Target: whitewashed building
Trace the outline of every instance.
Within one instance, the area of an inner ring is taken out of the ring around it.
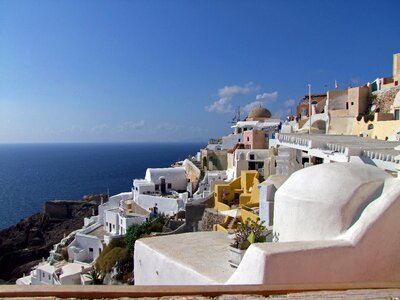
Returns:
[[[265,178],[272,174],[275,174],[275,150],[271,148],[272,149],[236,149],[234,153],[228,153],[228,166],[227,175],[229,180],[237,179],[236,178],[241,175],[241,171],[248,170],[256,170]]]
[[[74,239],[68,247],[68,256],[70,262],[79,262],[86,263],[90,264],[94,262],[103,249],[103,244],[104,236],[106,232],[101,225],[97,223],[87,228],[82,230],[76,234]]]
[[[135,179],[133,182],[132,194],[133,192],[133,199],[138,205],[147,210],[149,210],[156,206],[157,206],[159,213],[164,213],[168,215],[171,215],[183,209],[189,198],[189,194],[187,191],[189,185],[192,186],[186,175],[185,168],[183,167],[177,167],[175,168],[149,168],[146,172],[145,179]]]
[[[57,262],[59,263],[42,262],[33,269],[29,275],[18,279],[16,282],[17,285],[76,285],[86,284],[87,278],[85,278],[85,274],[93,267],[89,265],[81,263],[73,263]]]
[[[135,246],[135,285],[200,285],[225,284],[229,285],[242,284],[276,285],[283,284],[326,284],[356,282],[398,282],[400,277],[400,226],[398,219],[400,212],[400,188],[399,179],[376,167],[365,164],[341,163],[332,163],[314,166],[297,171],[285,181],[275,194],[274,221],[274,242],[256,243],[249,247],[237,269],[231,268],[229,264],[228,246],[230,242],[226,235],[216,232],[187,233],[176,236],[150,238],[138,240]],[[186,247],[194,243],[197,247]]]
[[[224,182],[228,179],[227,172],[228,171],[206,171],[206,172],[203,179],[202,180],[199,184],[198,190],[196,192],[193,196],[194,199],[204,198],[208,196],[213,193],[214,187],[215,184]]]

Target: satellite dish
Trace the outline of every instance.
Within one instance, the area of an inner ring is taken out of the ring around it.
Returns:
[[[375,112],[377,108],[378,107],[374,104],[375,105],[372,105],[370,110],[372,111],[370,112]]]

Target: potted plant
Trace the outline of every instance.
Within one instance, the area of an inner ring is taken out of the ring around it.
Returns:
[[[240,222],[235,233],[234,243],[230,245],[229,249],[230,251],[230,259],[229,261],[232,267],[238,267],[243,256],[245,252],[250,245],[254,243],[265,242],[267,236],[270,232],[267,231],[265,226],[263,225],[265,221],[260,221],[259,217],[256,221],[252,220],[249,218],[243,222]]]

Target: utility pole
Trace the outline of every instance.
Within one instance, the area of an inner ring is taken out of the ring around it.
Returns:
[[[309,134],[311,134],[311,118],[312,114],[311,105],[311,84],[308,84],[309,92]]]

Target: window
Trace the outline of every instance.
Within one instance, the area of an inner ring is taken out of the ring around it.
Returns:
[[[323,158],[318,157],[314,157],[315,164],[314,162],[315,165],[320,164],[324,163],[323,162]]]
[[[49,273],[48,278],[49,281],[51,278]]]
[[[159,184],[155,184],[155,190],[159,190]]]
[[[251,141],[250,140],[249,136],[248,138],[247,136],[247,142]]]
[[[89,248],[89,252],[93,252],[93,248]]]
[[[400,120],[400,109],[396,109],[395,112],[395,120]]]
[[[351,105],[354,105],[354,102],[351,102]]]
[[[254,160],[255,159],[254,154],[250,154],[249,157],[250,160]]]
[[[347,101],[346,104],[346,109],[349,109],[349,105]]]
[[[167,186],[168,189],[171,189],[172,188],[172,184],[170,183],[168,183]]]
[[[238,139],[238,142],[241,142],[241,139]]]
[[[100,247],[99,250],[99,255],[101,253],[102,249]]]
[[[115,224],[113,224],[113,229],[115,229]]]
[[[368,126],[368,130],[370,130],[374,128],[374,125],[373,124],[369,124]]]

